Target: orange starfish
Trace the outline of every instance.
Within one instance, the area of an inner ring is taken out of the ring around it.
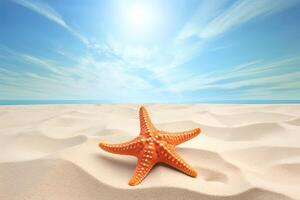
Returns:
[[[105,151],[117,154],[129,155],[136,156],[138,159],[137,165],[135,169],[133,177],[130,180],[128,184],[132,186],[139,184],[146,176],[150,171],[155,164],[161,162],[171,166],[181,171],[190,176],[195,177],[197,176],[197,172],[185,161],[176,153],[175,148],[178,145],[195,137],[202,131],[198,128],[188,131],[173,133],[162,131],[155,128],[149,117],[146,109],[142,106],[139,111],[140,125],[140,135],[131,141],[119,144],[112,144],[100,143],[99,146]]]

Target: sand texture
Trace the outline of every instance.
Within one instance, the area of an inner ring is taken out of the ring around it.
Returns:
[[[199,127],[203,130],[199,136],[177,147],[177,152],[198,171],[198,178],[192,178],[176,170],[163,165],[157,165],[140,185],[132,187],[127,184],[133,173],[137,159],[129,156],[115,155],[105,152],[98,147],[98,142],[106,142],[117,143],[131,139],[139,134],[138,105],[46,105],[24,106],[0,106],[0,200],[47,200],[138,199],[156,199],[175,200],[179,199],[216,200],[281,200],[300,199],[300,105],[168,105],[156,104],[146,105],[153,122],[158,128],[169,131],[180,131]]]

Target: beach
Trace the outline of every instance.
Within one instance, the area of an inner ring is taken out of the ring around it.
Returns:
[[[175,150],[198,172],[198,176],[193,178],[165,165],[156,165],[145,179],[138,186],[129,186],[128,181],[132,176],[136,163],[136,158],[128,156],[112,154],[104,151],[98,147],[99,142],[118,143],[127,141],[137,136],[140,132],[138,112],[140,105],[136,104],[98,104],[96,105],[36,105],[0,106],[0,199],[7,200],[53,200],[62,199],[66,200],[107,199],[155,199],[176,200],[182,199],[221,200],[261,200],[265,199],[280,200],[296,200],[300,198],[300,104],[166,104],[147,104],[143,105],[148,109],[152,121],[158,129],[177,132],[201,127],[201,134],[195,138],[180,145]]]

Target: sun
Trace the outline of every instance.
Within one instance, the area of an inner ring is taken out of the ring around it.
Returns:
[[[157,9],[152,5],[148,3],[142,2],[135,2],[131,4],[126,6],[125,16],[124,23],[130,33],[135,36],[146,36],[153,33],[156,28],[157,28],[158,22],[158,18],[159,10]]]
[[[153,44],[153,41],[158,41],[165,32],[167,25],[166,20],[166,16],[167,11],[164,4],[159,1],[132,0],[122,1],[121,0],[116,3],[112,4],[112,9],[109,15],[112,16],[110,19],[112,23],[108,25],[111,26],[115,37],[120,40],[137,44],[145,43],[149,43]]]
[[[154,26],[155,20],[155,16],[153,10],[148,6],[144,4],[134,4],[128,8],[128,22],[131,28],[137,31],[145,31],[149,29]]]

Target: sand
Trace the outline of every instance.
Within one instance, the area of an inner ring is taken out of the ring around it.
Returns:
[[[139,133],[138,111],[139,105],[56,105],[0,106],[0,200],[55,200],[62,199],[67,200],[112,199],[164,199],[169,200],[186,199],[217,200],[221,199],[232,200],[277,200],[300,199],[300,105],[146,105],[154,122],[158,128],[170,131],[179,131],[198,127],[202,128],[202,133],[196,138],[177,147],[178,153],[193,166],[199,173],[197,178],[190,177],[164,165],[157,165],[140,185],[134,187],[127,185],[135,167],[136,161],[134,157],[115,155],[102,151],[98,146],[98,142],[122,142],[132,138]]]

